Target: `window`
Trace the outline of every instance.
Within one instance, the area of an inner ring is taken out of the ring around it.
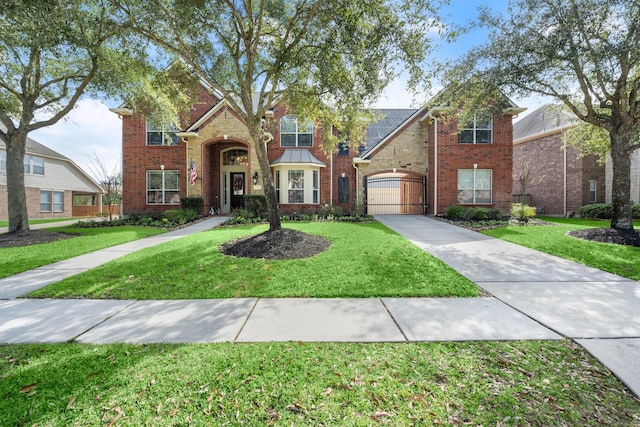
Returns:
[[[463,204],[492,204],[492,171],[487,169],[460,169],[458,172],[458,203]]]
[[[158,171],[147,171],[147,204],[164,204],[179,205],[180,203],[179,188],[179,175],[178,171],[167,171],[162,170]]]
[[[288,170],[288,203],[304,203],[304,170]]]
[[[313,177],[312,182],[313,186],[312,191],[312,199],[314,204],[318,204],[319,202],[319,172],[315,170],[311,172]]]
[[[147,120],[146,127],[146,144],[150,146],[156,146],[169,145],[174,146],[179,144],[179,139],[175,132],[179,130],[172,125],[166,125],[159,128],[151,123],[151,121]]]
[[[278,170],[276,171],[275,172],[275,185],[276,199],[279,204],[280,202],[280,171]]]
[[[589,203],[596,203],[597,201],[597,180],[589,180]]]
[[[54,212],[64,212],[64,192],[53,192],[53,208]]]
[[[32,173],[38,175],[44,175],[44,172],[45,162],[44,158],[34,156],[33,158],[32,156]]]
[[[474,144],[488,144],[492,143],[492,115],[485,113],[483,114],[476,114],[471,122],[464,126],[464,127],[459,134],[459,143]]]
[[[29,155],[25,155],[23,160],[24,170],[24,174],[31,174],[44,175],[44,165],[45,163],[44,158]]]
[[[40,194],[40,211],[43,212],[51,212],[51,196],[52,196],[50,191],[41,191]]]
[[[349,133],[342,132],[338,132],[338,140],[339,138],[338,147],[338,155],[341,156],[348,156],[349,154]]]
[[[1,152],[0,150],[0,171],[6,171],[6,151],[2,150]]]
[[[223,153],[223,166],[248,166],[248,154],[247,150],[243,149],[231,149]]]
[[[309,122],[299,123],[296,116],[291,115],[285,116],[280,119],[280,132],[281,146],[290,147],[311,147],[313,139],[313,123]]]

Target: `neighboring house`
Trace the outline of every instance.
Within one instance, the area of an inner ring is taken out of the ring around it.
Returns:
[[[328,206],[339,206],[346,212],[358,212],[398,214],[426,214],[443,213],[448,206],[457,204],[509,210],[511,201],[512,147],[512,115],[524,111],[512,105],[501,114],[490,116],[478,114],[477,120],[459,131],[455,123],[439,124],[439,108],[376,110],[377,119],[368,126],[366,139],[359,149],[343,146],[329,156],[323,151],[322,134],[312,123],[302,123],[282,104],[276,104],[269,119],[273,140],[268,143],[268,158],[280,208],[283,213],[316,213]],[[245,125],[229,103],[214,91],[203,90],[182,130],[153,129],[143,116],[124,106],[111,110],[122,117],[123,125],[123,214],[142,213],[178,208],[182,197],[201,196],[204,200],[206,214],[211,211],[226,214],[243,206],[243,194],[263,194],[261,173],[252,141]]]
[[[633,204],[637,204],[640,203],[640,150],[635,150],[631,155],[630,178],[630,198]],[[608,154],[605,169],[606,193],[605,199],[607,203],[612,203],[612,191],[613,171],[610,157]]]
[[[597,156],[591,155],[581,157],[579,151],[573,147],[565,147],[564,133],[575,125],[570,116],[549,103],[532,112],[514,124],[513,152],[514,170],[513,189],[514,201],[524,200],[528,205],[537,207],[539,213],[555,216],[565,216],[577,213],[581,206],[591,203],[605,202],[605,167],[598,163]],[[517,177],[527,175],[525,191],[523,196]]]
[[[100,211],[102,190],[100,186],[70,159],[29,138],[26,143],[26,153],[24,159],[24,176],[28,215],[30,219],[45,218],[65,218],[97,215]],[[8,220],[6,163],[6,145],[0,140],[0,220]]]

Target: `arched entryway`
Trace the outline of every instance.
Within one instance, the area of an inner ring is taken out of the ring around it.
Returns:
[[[205,172],[207,178],[203,188],[203,197],[205,201],[205,207],[217,213],[227,214],[244,206],[244,195],[248,194],[250,171],[250,151],[247,143],[239,141],[222,140],[212,142],[203,147],[203,153]]]

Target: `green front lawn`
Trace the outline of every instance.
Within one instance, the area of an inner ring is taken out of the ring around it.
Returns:
[[[79,236],[48,243],[17,247],[4,248],[0,249],[0,278],[5,277],[87,253],[108,247],[136,240],[141,238],[167,232],[163,229],[128,226],[104,228],[73,228],[73,226],[68,226],[47,229],[51,231],[77,234]]]
[[[145,299],[198,299],[244,297],[308,297],[451,296],[468,297],[480,295],[478,287],[440,261],[381,224],[377,223],[358,224],[348,223],[317,222],[313,223],[290,223],[285,226],[323,236],[331,241],[331,247],[315,257],[295,260],[271,260],[228,257],[219,252],[218,246],[232,239],[265,231],[265,225],[213,229],[140,251],[32,293],[30,297]]]
[[[68,221],[73,220],[78,218],[55,218],[53,219],[30,219],[29,222],[30,225],[36,224],[51,223]],[[8,227],[8,221],[6,220],[0,220],[0,227]]]
[[[640,248],[587,241],[565,235],[567,231],[592,227],[609,227],[610,221],[543,217],[544,221],[555,223],[556,225],[547,226],[541,225],[509,226],[483,231],[481,233],[497,238],[577,262],[595,268],[635,280],[640,280]]]
[[[539,426],[627,426],[640,424],[640,404],[615,377],[577,345],[569,341],[537,342],[512,342],[381,344],[287,343],[175,345],[94,345],[72,344],[0,346],[0,416],[4,426],[218,426],[227,425],[266,426],[335,426],[408,425]]]

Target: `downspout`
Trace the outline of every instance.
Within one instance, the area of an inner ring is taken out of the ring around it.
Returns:
[[[437,198],[438,196],[438,117],[434,116],[429,112],[428,117],[434,121],[434,176],[433,191],[434,203],[433,214],[437,216],[438,204]]]
[[[333,195],[333,152],[331,153],[330,162],[330,196],[329,205],[332,206],[334,205],[333,200],[334,202]]]
[[[563,216],[566,217],[567,215],[567,194],[568,190],[567,185],[567,152],[564,132],[562,133],[563,143]]]
[[[357,163],[352,163],[353,166],[356,172],[356,207],[360,207],[360,193],[359,188],[360,184],[359,177],[359,168],[357,167]]]

